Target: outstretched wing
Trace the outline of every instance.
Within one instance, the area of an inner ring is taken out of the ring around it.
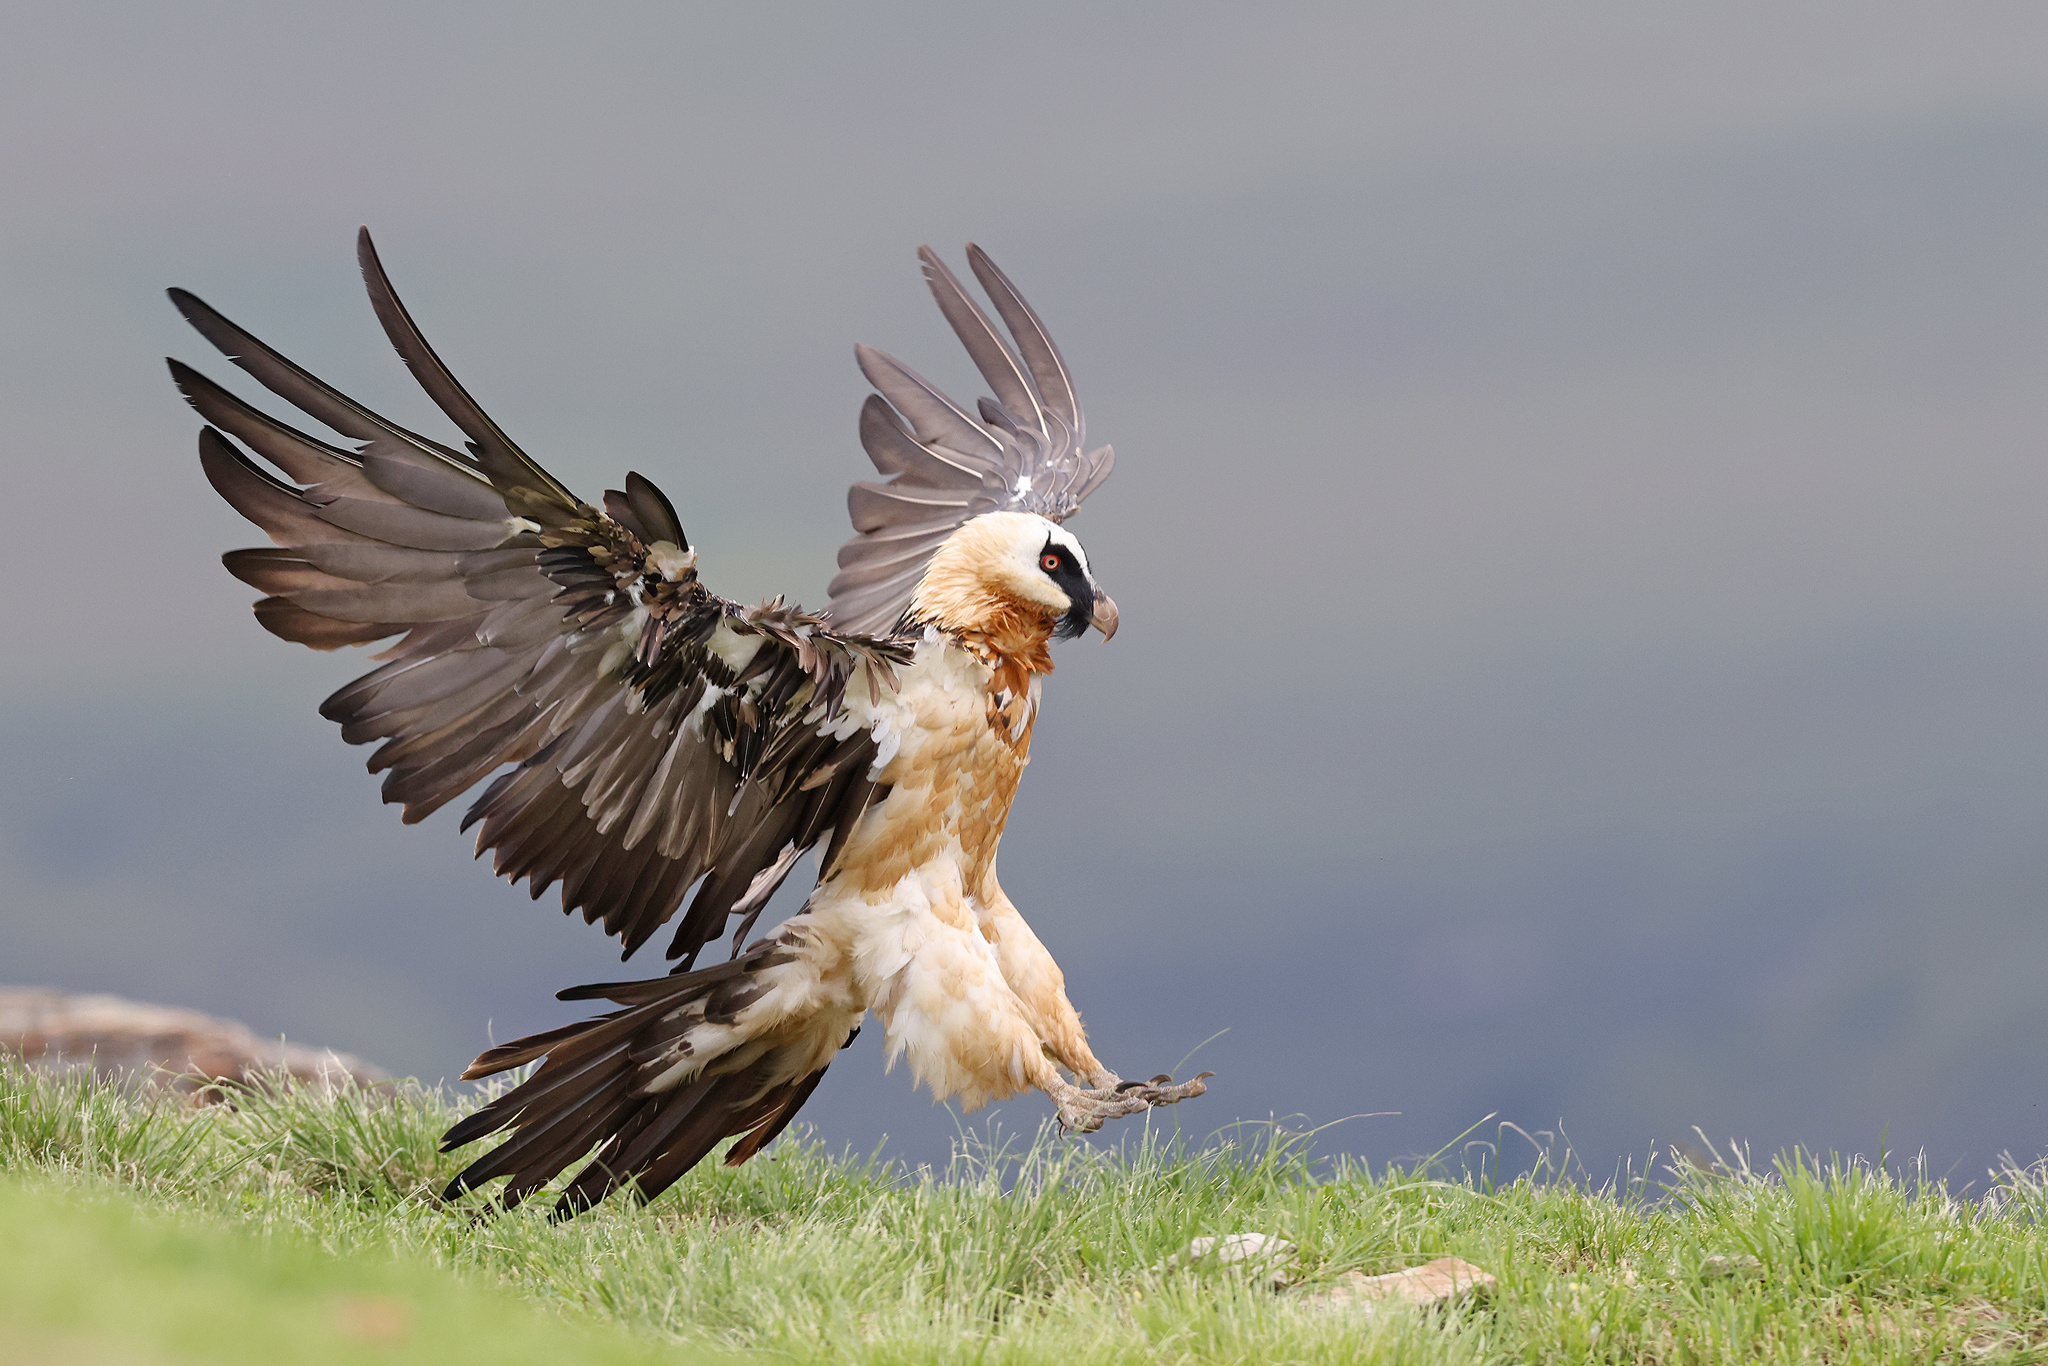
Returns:
[[[864,696],[891,685],[904,645],[845,633],[780,602],[745,608],[707,591],[669,499],[636,473],[598,509],[577,499],[513,444],[445,368],[393,292],[365,230],[358,252],[376,314],[417,380],[469,440],[460,451],[399,427],[322,383],[183,290],[172,301],[200,333],[267,388],[358,445],[346,450],[273,419],[175,360],[173,379],[208,424],[198,442],[205,474],[219,493],[277,544],[224,556],[229,571],[266,594],[254,611],[273,634],[320,649],[401,637],[376,657],[387,662],[333,694],[320,708],[351,743],[382,742],[368,764],[408,822],[418,821],[508,763],[465,816],[502,876],[529,879],[534,898],[559,881],[564,906],[620,937],[629,956],[698,889],[667,952],[689,960],[740,914],[739,940],[803,851],[828,838],[826,860],[879,789],[869,776],[876,744],[842,707],[857,676]]]
[[[908,604],[930,556],[952,531],[972,517],[994,511],[1028,511],[1063,522],[1110,473],[1114,453],[1106,446],[1084,453],[1085,424],[1066,364],[1035,313],[979,247],[968,245],[968,261],[1008,331],[1009,341],[928,246],[919,249],[925,276],[942,311],[995,395],[980,399],[974,417],[893,357],[865,345],[856,347],[857,362],[878,392],[867,399],[859,417],[862,445],[887,482],[857,482],[848,493],[849,510],[857,535],[838,552],[840,571],[830,585],[829,615],[839,630],[879,633],[891,630]]]

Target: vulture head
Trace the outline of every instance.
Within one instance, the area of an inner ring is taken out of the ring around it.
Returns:
[[[1038,514],[1005,511],[983,514],[964,523],[935,551],[912,598],[908,619],[958,633],[985,637],[1005,650],[1040,645],[1048,638],[1076,638],[1092,624],[1108,638],[1114,635],[1119,619],[1114,601],[1097,586],[1080,543],[1070,532]]]

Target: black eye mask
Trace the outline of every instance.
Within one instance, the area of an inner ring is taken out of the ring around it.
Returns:
[[[1073,551],[1049,538],[1038,556],[1038,567],[1070,598],[1071,606],[1060,618],[1053,634],[1056,639],[1076,639],[1087,629],[1093,611],[1095,596],[1094,588]]]

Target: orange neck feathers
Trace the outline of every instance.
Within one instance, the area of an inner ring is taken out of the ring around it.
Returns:
[[[1016,672],[1024,678],[1053,670],[1048,641],[1066,604],[1065,596],[1036,570],[1034,562],[1043,536],[1041,519],[1001,513],[978,517],[963,525],[935,552],[912,599],[908,615],[913,622],[947,631],[1003,673]]]

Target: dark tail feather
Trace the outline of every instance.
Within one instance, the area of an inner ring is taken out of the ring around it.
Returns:
[[[684,1085],[650,1095],[638,1088],[665,1036],[675,1036],[677,1011],[699,1004],[707,1017],[730,1019],[756,988],[737,964],[760,968],[788,961],[768,940],[741,958],[709,969],[638,983],[611,985],[603,994],[633,998],[632,1007],[495,1048],[478,1059],[466,1076],[489,1075],[545,1053],[546,1059],[531,1077],[446,1131],[444,1152],[509,1128],[512,1136],[465,1168],[448,1186],[443,1198],[453,1199],[499,1177],[509,1178],[501,1198],[509,1209],[589,1155],[555,1207],[556,1217],[571,1217],[629,1184],[641,1200],[653,1199],[696,1165],[727,1137],[740,1138],[725,1160],[729,1166],[745,1162],[781,1132],[816,1088],[824,1067],[791,1081],[775,1082],[781,1059],[774,1050],[726,1073],[713,1070]]]
[[[729,1167],[741,1165],[781,1133],[822,1080],[823,1068],[778,1092],[779,1104],[775,1111],[749,1132],[727,1153],[723,1163]]]

